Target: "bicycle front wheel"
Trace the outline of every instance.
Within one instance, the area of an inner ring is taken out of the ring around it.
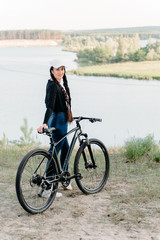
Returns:
[[[30,151],[22,160],[17,172],[16,181],[16,191],[18,199],[22,207],[28,212],[32,214],[40,213],[46,210],[52,203],[56,195],[56,191],[58,186],[58,183],[54,183],[49,186],[51,190],[49,192],[46,197],[42,197],[41,194],[44,189],[45,182],[46,178],[46,169],[47,165],[50,161],[51,157],[49,153],[45,150],[41,149],[37,149]],[[53,172],[57,172],[56,168]]]
[[[109,158],[108,153],[106,148],[102,142],[96,139],[91,139],[87,142],[89,143],[85,142],[80,146],[75,159],[74,170],[76,176],[77,174],[76,182],[81,191],[85,193],[86,194],[90,194],[99,192],[104,186],[108,178],[109,172]]]

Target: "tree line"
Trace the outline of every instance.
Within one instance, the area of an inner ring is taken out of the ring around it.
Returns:
[[[16,30],[10,31],[10,30],[8,31],[0,31],[0,40],[7,40],[24,39],[34,39],[32,40],[41,39],[45,40],[43,39],[50,40],[48,39],[58,40],[63,38],[63,33],[59,31],[49,30]]]
[[[146,26],[144,27],[139,27],[121,28],[114,28],[102,29],[84,30],[83,31],[79,30],[70,32],[65,32],[65,35],[70,35],[71,37],[82,36],[90,36],[94,37],[99,35],[100,36],[115,37],[117,37],[122,34],[125,37],[133,37],[135,33],[138,33],[141,40],[145,40],[151,38],[155,38],[160,39],[160,26]]]
[[[146,47],[140,47],[140,39],[138,34],[137,33],[131,38],[127,37],[123,37],[122,33],[118,38],[108,38],[105,44],[101,44],[91,49],[87,48],[83,48],[85,49],[77,51],[77,56],[79,61],[86,61],[92,63],[111,63],[115,62],[134,61],[156,60],[160,60],[160,42],[151,43],[153,42],[150,38],[149,42]]]
[[[0,40],[23,39],[31,39],[35,40],[37,39],[50,40],[48,39],[57,40],[61,40],[64,47],[64,50],[69,51],[77,52],[77,56],[79,61],[95,62],[103,63],[108,62],[131,61],[156,60],[160,60],[160,47],[158,42],[154,44],[149,41],[149,44],[144,48],[140,48],[140,39],[160,38],[160,27],[153,27],[147,28],[141,27],[143,28],[117,29],[81,31],[64,32],[52,30],[22,30],[4,31],[0,31]],[[139,32],[135,33],[136,29]]]
[[[160,39],[160,26],[153,26],[149,27],[141,27],[121,28],[102,29],[88,30],[79,31],[74,30],[70,32],[61,32],[63,31],[45,29],[37,30],[14,30],[0,31],[0,40],[17,39],[50,39],[59,38],[64,40],[64,45],[68,39],[68,37],[71,39],[81,38],[85,38],[89,37],[91,40],[94,39],[98,41],[104,41],[109,37],[113,38],[117,37],[122,34],[124,38],[125,37],[129,37],[131,38],[136,34],[134,33],[138,33],[141,40],[144,39],[155,38]]]

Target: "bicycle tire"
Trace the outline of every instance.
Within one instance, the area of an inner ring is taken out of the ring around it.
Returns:
[[[25,155],[21,162],[17,171],[16,180],[16,192],[19,202],[23,208],[23,209],[32,214],[35,214],[40,213],[48,209],[52,203],[56,195],[56,192],[58,187],[58,183],[56,183],[52,184],[52,190],[50,195],[47,199],[43,198],[38,195],[41,188],[40,183],[38,183],[38,176],[40,180],[45,171],[48,160],[50,160],[51,156],[46,150],[42,149],[34,149]],[[34,178],[34,184],[33,181],[33,176],[35,176],[35,171],[37,169],[36,173],[37,179],[36,183]],[[57,168],[55,164],[55,170],[57,174]]]
[[[99,192],[104,186],[106,184],[109,174],[109,170],[110,166],[109,157],[107,150],[105,146],[102,142],[97,139],[89,139],[87,143],[87,141],[83,142],[78,151],[75,158],[74,169],[75,176],[80,174],[81,177],[78,177],[74,180],[76,180],[77,185],[82,192],[86,194],[91,194]],[[93,158],[95,162],[94,166],[92,158],[91,153],[93,156]],[[89,145],[91,149],[91,151],[89,151],[89,150]]]

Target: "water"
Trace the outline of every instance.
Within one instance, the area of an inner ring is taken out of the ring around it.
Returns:
[[[140,47],[146,47],[149,42],[149,40],[140,40]],[[158,42],[160,42],[160,39],[152,38],[150,43],[152,44]]]
[[[125,140],[132,136],[139,137],[144,137],[149,134],[153,134],[157,142],[160,138],[160,133],[159,129],[160,117],[159,105],[160,99],[160,81],[144,81],[140,80],[124,79],[105,77],[86,77],[82,76],[68,75],[68,80],[72,95],[72,109],[75,116],[85,116],[103,118],[102,123],[92,123],[85,121],[82,124],[83,131],[89,133],[89,137],[95,137],[101,139],[108,146],[119,146],[124,144]],[[48,137],[36,134],[36,130],[43,122],[45,107],[44,103],[46,83],[49,77],[49,62],[52,58],[61,57],[68,65],[67,71],[77,67],[76,58],[76,54],[62,51],[61,47],[44,47],[20,48],[16,48],[0,48],[0,124],[1,128],[0,135],[1,140],[4,132],[9,140],[19,139],[22,134],[20,128],[23,124],[23,119],[27,118],[29,126],[33,128],[33,136],[46,145],[48,144]],[[75,123],[72,123],[69,128],[74,127]]]

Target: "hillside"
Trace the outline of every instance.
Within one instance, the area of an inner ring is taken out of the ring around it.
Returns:
[[[119,36],[121,33],[123,36],[127,36],[131,37],[136,33],[138,33],[141,40],[144,39],[155,38],[159,38],[160,40],[160,26],[146,26],[142,27],[138,27],[122,28],[109,28],[105,29],[83,30],[76,31],[76,30],[65,32],[65,35],[79,36],[92,35],[90,36],[100,35],[111,36],[111,37],[115,36]]]
[[[59,40],[64,38],[64,37],[69,35],[74,36],[82,36],[93,35],[93,36],[97,35],[116,36],[122,34],[125,36],[132,36],[136,33],[138,33],[140,37],[140,39],[147,39],[151,37],[154,38],[160,38],[160,26],[143,26],[145,27],[140,27],[120,28],[115,28],[99,29],[89,30],[91,29],[86,30],[82,30],[60,31],[48,29],[42,29],[36,30],[38,29],[32,30],[12,30],[0,31],[0,40],[22,39],[50,39]]]
[[[159,33],[160,29],[160,26],[146,26],[142,27],[137,27],[121,28],[112,28],[102,29],[86,30],[83,31],[83,30],[80,32],[97,32],[102,33],[109,32],[107,33],[112,32],[117,32],[121,33],[126,32],[151,32],[158,31]],[[81,31],[76,31],[79,32]]]

